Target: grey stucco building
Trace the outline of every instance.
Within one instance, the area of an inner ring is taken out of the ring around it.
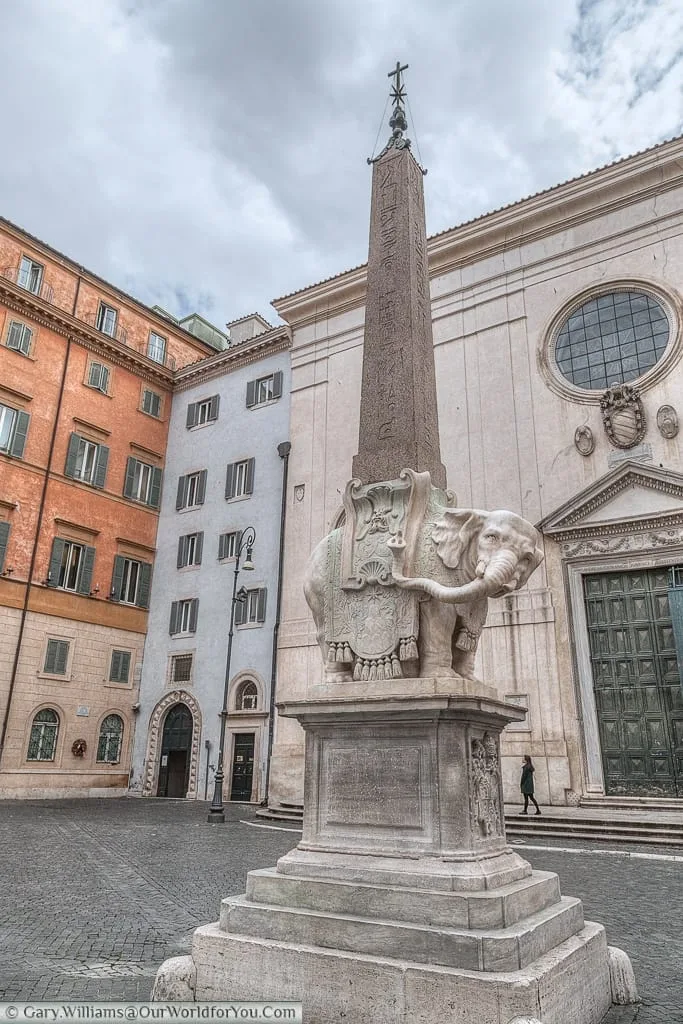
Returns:
[[[282,491],[288,444],[290,375],[288,327],[272,327],[256,315],[231,323],[228,348],[176,374],[146,643],[144,655],[130,792],[146,796],[210,798],[217,762],[236,551],[246,527],[254,527],[253,571],[240,571],[238,586],[247,590],[246,600],[237,605],[227,707],[223,798],[258,802],[265,796],[283,506]]]

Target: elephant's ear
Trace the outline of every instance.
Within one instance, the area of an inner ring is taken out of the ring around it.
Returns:
[[[470,553],[472,541],[477,539],[485,518],[479,511],[468,509],[444,509],[442,516],[436,521],[432,533],[439,557],[448,568],[464,568],[468,578],[473,578],[476,559]]]

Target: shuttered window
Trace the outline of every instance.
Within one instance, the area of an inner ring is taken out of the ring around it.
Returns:
[[[159,508],[162,479],[162,469],[143,462],[133,457],[129,457],[127,462],[123,493],[125,497],[135,500],[154,508]]]
[[[131,651],[113,650],[111,657],[109,676],[109,681],[114,683],[127,684],[129,680],[131,656]]]
[[[17,282],[19,286],[37,295],[40,293],[43,276],[43,266],[26,256],[22,256]]]
[[[182,633],[195,632],[197,624],[199,602],[197,598],[189,599],[172,602],[169,629],[171,635]]]
[[[158,418],[160,417],[161,401],[161,396],[157,393],[144,388],[142,398],[142,411],[151,416]]]
[[[177,567],[182,568],[188,566],[197,565],[201,564],[203,545],[203,531],[201,532],[185,535],[179,538],[177,558]]]
[[[235,609],[235,625],[259,624],[265,622],[267,592],[267,588],[258,588],[246,591],[246,598],[242,601],[238,600]]]
[[[203,504],[205,499],[207,473],[206,469],[179,477],[176,502],[176,509],[180,510],[199,506]]]
[[[218,556],[219,560],[236,558],[239,549],[241,536],[241,531],[233,531],[219,535],[219,549]]]
[[[24,324],[16,321],[10,321],[6,342],[8,347],[25,355],[29,355],[31,347],[31,343],[33,330]]]
[[[73,591],[86,595],[90,595],[92,584],[92,577],[95,555],[95,548],[79,544],[59,538],[54,538],[47,580],[48,586]]]
[[[44,666],[43,670],[45,674],[54,675],[66,675],[70,644],[68,641],[55,639],[48,639]]]
[[[17,458],[23,458],[25,445],[30,419],[30,415],[24,411],[0,404],[0,451]]]
[[[10,530],[10,523],[6,521],[0,521],[0,573],[4,572],[4,567],[7,547]]]
[[[200,401],[188,404],[186,419],[186,427],[189,429],[215,421],[218,417],[220,401],[220,395],[215,395]]]
[[[228,500],[252,494],[254,486],[255,458],[251,458],[230,464],[227,466],[225,498]]]
[[[246,405],[250,408],[265,404],[282,396],[283,374],[281,370],[274,373],[248,382],[247,386]]]
[[[151,330],[148,341],[147,352],[148,358],[160,364],[164,364],[166,353],[166,340],[167,339]]]
[[[69,477],[92,485],[99,488],[103,488],[105,483],[110,451],[109,447],[90,441],[76,433],[71,433],[69,442],[64,474]]]
[[[97,315],[96,324],[97,329],[103,333],[111,337],[116,337],[116,331],[118,314],[117,310],[100,301]]]
[[[94,361],[90,363],[88,371],[88,386],[98,390],[106,394],[108,390],[110,375],[110,369],[105,365]]]
[[[115,556],[110,596],[111,600],[144,608],[149,608],[149,603],[152,567],[150,563],[143,562],[123,556]]]

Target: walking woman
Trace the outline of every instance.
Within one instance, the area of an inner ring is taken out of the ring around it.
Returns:
[[[541,812],[539,806],[534,796],[534,767],[530,755],[525,755],[523,761],[520,787],[522,795],[524,796],[524,808],[521,814],[527,814],[528,810],[529,798],[536,809],[536,814],[540,816]]]

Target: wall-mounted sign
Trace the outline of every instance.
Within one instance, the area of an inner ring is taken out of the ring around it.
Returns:
[[[76,712],[77,716],[81,717],[85,717],[89,716],[89,707],[82,705],[77,707],[77,711]]]
[[[161,758],[161,766],[165,768],[168,764],[168,756],[167,754],[163,754]]]

